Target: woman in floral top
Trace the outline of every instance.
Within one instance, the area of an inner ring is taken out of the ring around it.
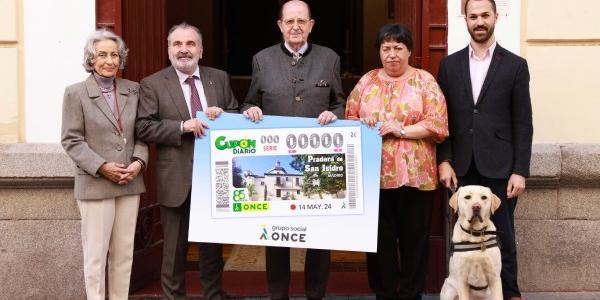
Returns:
[[[373,70],[364,75],[354,88],[348,99],[345,114],[347,119],[360,120],[371,127],[375,126],[377,122],[383,122],[377,131],[383,138],[382,150],[381,183],[379,207],[378,252],[367,254],[368,271],[370,286],[379,298],[402,299],[419,299],[425,285],[429,231],[434,194],[438,182],[436,164],[436,144],[444,140],[448,135],[447,114],[444,96],[432,75],[423,70],[414,68],[408,64],[412,49],[413,43],[410,31],[401,24],[386,24],[378,31],[377,44],[383,68]]]

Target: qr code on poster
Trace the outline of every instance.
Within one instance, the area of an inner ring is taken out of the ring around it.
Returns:
[[[229,161],[216,161],[215,164],[215,185],[216,203],[216,207],[218,211],[229,211],[229,182],[230,178],[229,173]]]

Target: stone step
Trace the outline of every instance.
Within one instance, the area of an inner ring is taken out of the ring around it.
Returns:
[[[228,296],[234,298],[265,297],[268,295],[266,278],[265,272],[241,271],[227,271],[223,273],[223,287]],[[369,289],[366,272],[331,272],[327,288],[327,296],[354,297],[363,297],[372,295],[371,290]],[[201,298],[202,292],[199,282],[199,273],[196,271],[186,271],[187,295],[192,299],[197,299]],[[160,282],[156,281],[130,295],[130,299],[159,299],[161,294]],[[302,297],[304,292],[304,272],[292,272],[291,277],[290,292],[290,296],[297,297]]]

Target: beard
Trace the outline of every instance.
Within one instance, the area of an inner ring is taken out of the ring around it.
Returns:
[[[478,26],[474,28],[468,30],[469,33],[473,41],[477,43],[483,44],[487,42],[492,36],[494,34],[495,26],[496,25],[493,25],[488,28],[487,26]],[[484,35],[480,35],[480,33],[475,31],[479,29],[481,29],[485,30],[485,34]]]
[[[169,54],[169,61],[170,59],[172,65],[178,70],[185,73],[190,73],[194,71],[198,64],[199,58],[199,56],[194,57],[192,54],[182,54],[176,53],[174,54]],[[189,58],[190,60],[185,61],[180,59],[182,59],[183,58]]]

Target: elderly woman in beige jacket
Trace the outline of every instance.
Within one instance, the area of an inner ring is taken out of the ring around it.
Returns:
[[[81,232],[82,238],[86,292],[88,299],[105,299],[105,269],[108,255],[108,263],[109,299],[128,299],[135,231],[140,195],[146,191],[141,173],[147,163],[148,155],[147,145],[135,139],[134,130],[138,101],[138,83],[116,77],[118,70],[124,67],[127,54],[127,49],[122,39],[108,30],[100,29],[91,34],[84,47],[84,67],[90,74],[84,81],[67,87],[64,95],[62,119],[62,145],[76,165],[74,194],[81,214]]]

